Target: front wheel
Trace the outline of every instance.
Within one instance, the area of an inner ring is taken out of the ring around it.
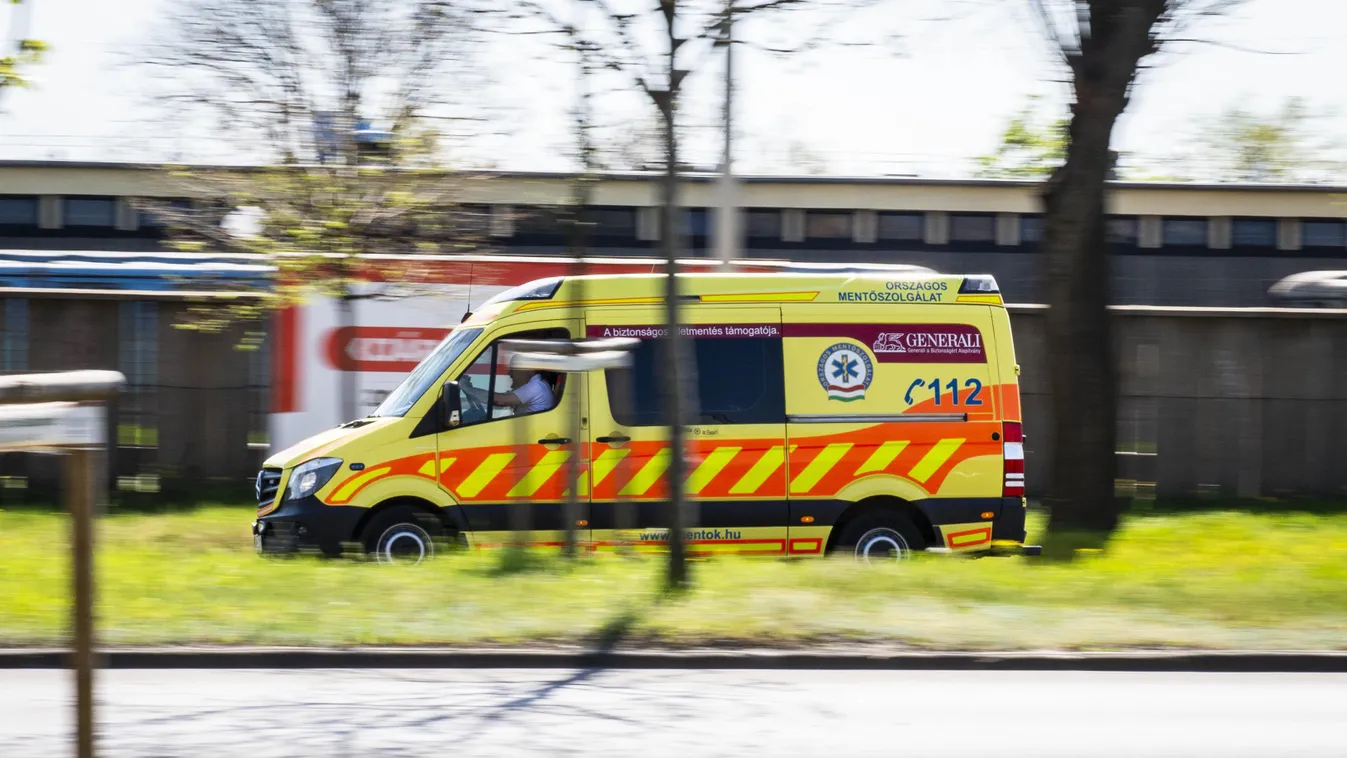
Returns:
[[[925,545],[920,533],[907,518],[897,513],[886,511],[876,511],[861,516],[846,526],[837,544],[838,552],[852,554],[857,561],[866,563],[909,559],[914,552],[924,550]]]
[[[380,564],[418,565],[432,558],[439,547],[445,544],[445,528],[435,515],[410,507],[395,507],[376,516],[365,526],[364,539],[366,551]]]

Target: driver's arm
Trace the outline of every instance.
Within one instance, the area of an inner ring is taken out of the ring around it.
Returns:
[[[494,398],[494,405],[500,407],[518,407],[525,404],[513,392],[503,393],[497,392]],[[470,385],[465,385],[464,390],[471,398],[484,404],[488,402],[489,396],[487,390],[474,387]]]
[[[495,404],[499,406],[510,407],[519,407],[525,404],[512,392],[507,393],[498,393],[495,398]]]

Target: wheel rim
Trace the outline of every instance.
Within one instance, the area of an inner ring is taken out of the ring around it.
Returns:
[[[857,560],[866,563],[884,561],[906,560],[911,552],[910,545],[901,533],[889,528],[882,527],[873,529],[865,533],[857,543],[855,553]]]
[[[402,523],[392,526],[381,535],[376,552],[378,563],[386,564],[418,565],[433,554],[433,544],[429,534],[418,525]]]

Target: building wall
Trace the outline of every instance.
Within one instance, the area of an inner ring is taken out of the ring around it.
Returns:
[[[1119,455],[1121,478],[1139,483],[1141,491],[1169,498],[1208,495],[1224,497],[1295,496],[1343,497],[1347,491],[1347,345],[1347,312],[1261,309],[1173,309],[1123,305],[1114,310],[1120,376]],[[262,428],[266,375],[256,362],[265,352],[240,350],[247,324],[216,335],[181,329],[187,305],[173,301],[83,300],[27,298],[27,364],[9,370],[119,369],[132,381],[128,392],[112,411],[109,434],[119,442],[110,466],[114,485],[133,492],[149,477],[171,497],[228,490],[242,497],[265,452],[250,444]],[[1054,425],[1046,369],[1052,357],[1047,350],[1041,306],[1011,307],[1025,411],[1029,494],[1040,498],[1051,475],[1047,459]],[[0,455],[0,476],[28,478],[35,493],[53,493],[57,470],[51,457]],[[0,334],[12,337],[11,299],[0,297]],[[0,500],[16,496],[3,490]]]
[[[1347,311],[1184,310],[1137,307],[1116,309],[1116,341],[1120,375],[1119,450],[1120,476],[1163,498],[1293,496],[1341,497],[1347,494],[1347,439],[1339,432],[1347,423]],[[1028,479],[1031,496],[1042,496],[1051,475],[1048,457],[1054,425],[1046,369],[1049,360],[1042,309],[1017,308],[1012,316],[1024,394]]]
[[[994,273],[1012,302],[1041,300],[1039,183],[1015,181],[752,177],[741,180],[739,202],[745,213],[744,256],[816,262],[916,263],[949,273]],[[1241,307],[1266,306],[1268,287],[1293,272],[1347,268],[1347,205],[1337,201],[1342,189],[1324,186],[1113,184],[1110,195],[1113,302],[1120,304]],[[0,163],[0,201],[22,204],[0,213],[0,249],[153,251],[167,248],[166,230],[147,214],[136,213],[129,198],[149,196],[190,203],[190,189],[154,166]],[[565,229],[556,216],[566,214],[572,180],[559,174],[513,174],[462,179],[452,210],[472,252],[557,255],[569,253]],[[610,175],[594,185],[590,253],[609,256],[646,256],[658,252],[657,185],[649,175]],[[685,248],[689,256],[711,255],[715,187],[710,176],[688,176],[683,190]],[[74,204],[115,203],[117,212],[92,216]],[[885,224],[898,219],[911,222],[906,231]]]
[[[127,493],[185,495],[215,494],[245,497],[263,455],[248,442],[266,424],[257,407],[266,397],[255,385],[266,378],[251,370],[259,352],[238,349],[249,326],[241,323],[222,333],[210,334],[179,328],[188,320],[185,303],[168,300],[134,300],[108,297],[73,299],[52,296],[0,297],[0,331],[8,347],[21,340],[27,360],[15,365],[0,365],[8,373],[101,369],[119,370],[128,378],[126,390],[109,408],[108,439],[116,441],[107,467],[111,487]],[[55,457],[30,454],[0,454],[0,475],[10,488],[0,492],[0,503],[8,499],[54,500],[59,474]],[[3,317],[16,307],[10,303],[21,303],[28,317],[21,331]]]
[[[240,349],[249,326],[240,324],[220,333],[206,333],[180,328],[189,319],[181,303],[162,303],[158,330],[161,360],[158,372],[157,402],[158,448],[157,462],[167,488],[220,490],[254,478],[262,458],[248,446],[256,418],[252,412],[255,396],[251,389],[250,361],[257,358],[257,351]]]

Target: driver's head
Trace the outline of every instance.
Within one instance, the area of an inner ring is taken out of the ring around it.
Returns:
[[[509,373],[511,377],[513,387],[517,388],[521,387],[531,379],[535,375],[535,371],[528,369],[511,369]]]

